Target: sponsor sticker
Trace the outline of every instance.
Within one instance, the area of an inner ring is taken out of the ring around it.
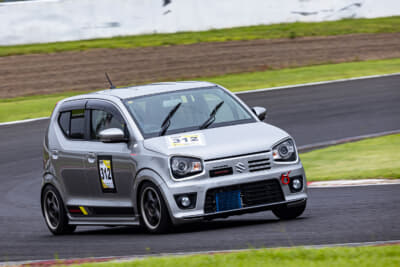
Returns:
[[[167,138],[168,148],[172,148],[190,146],[198,146],[205,145],[205,142],[203,134],[199,133],[197,134],[188,134],[184,135],[168,136]]]
[[[98,168],[100,181],[103,192],[116,192],[116,188],[115,185],[113,172],[112,167],[112,157],[110,156],[98,156]]]

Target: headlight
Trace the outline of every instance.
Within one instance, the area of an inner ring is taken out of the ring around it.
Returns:
[[[202,172],[203,170],[203,166],[201,160],[196,158],[186,157],[182,157],[174,156],[176,157],[172,157],[170,162],[171,168],[172,173],[175,178],[183,178],[191,176]]]
[[[296,151],[294,143],[291,139],[289,139],[282,142],[274,147],[272,152],[273,154],[273,159],[278,162],[282,162],[295,161],[297,157],[296,155]]]

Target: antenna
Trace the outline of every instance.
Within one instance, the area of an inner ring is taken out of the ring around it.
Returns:
[[[110,85],[110,89],[115,89],[116,88],[113,84],[107,72],[105,72],[105,75]]]

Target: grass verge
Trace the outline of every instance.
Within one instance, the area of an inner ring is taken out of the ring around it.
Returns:
[[[51,113],[57,102],[64,98],[83,93],[86,92],[68,92],[64,93],[45,95],[41,95],[22,97],[13,98],[7,99],[0,99],[0,122],[4,122],[11,121],[20,120],[50,116]]]
[[[377,178],[400,178],[400,155],[398,152],[400,149],[400,134],[386,136],[368,139],[351,143],[342,144],[301,154],[300,157],[306,171],[307,179],[310,181],[339,180],[344,179],[349,180],[354,179]]]
[[[234,92],[249,90],[257,88],[265,88],[315,82],[342,79],[365,76],[395,73],[400,72],[400,58],[396,59],[378,60],[333,64],[329,64],[277,70],[269,70],[265,71],[239,74],[229,74],[217,77],[203,78],[205,80],[220,84]]]
[[[313,66],[278,70],[271,70],[260,72],[232,74],[214,77],[206,77],[200,78],[197,80],[205,80],[217,83],[222,85],[234,92],[259,88],[263,88],[329,80],[372,75],[393,73],[400,72],[400,59],[383,60],[333,64]],[[0,99],[0,122],[19,120],[49,116],[57,101],[69,96],[80,94],[85,92],[66,92],[66,93],[32,96],[4,99]]]
[[[156,266],[168,267],[183,266],[199,266],[203,267],[210,266],[228,266],[232,267],[247,266],[253,266],[278,267],[282,266],[291,267],[300,267],[305,266],[316,267],[343,266],[341,267],[352,266],[383,266],[388,267],[400,265],[400,246],[383,246],[381,247],[342,247],[315,249],[306,248],[270,249],[253,250],[233,253],[208,255],[199,255],[175,257],[153,257],[125,262],[92,263],[79,265],[76,266],[87,267],[102,266],[125,267],[133,266],[137,267]]]
[[[270,39],[281,38],[293,38],[309,36],[325,36],[362,33],[391,33],[400,31],[400,16],[369,19],[347,19],[336,21],[306,23],[302,22],[255,26],[197,32],[185,32],[169,34],[156,34],[129,36],[99,39],[41,44],[20,45],[12,46],[0,46],[0,56],[17,55],[36,53],[50,53],[66,51],[80,51],[97,48],[127,48],[171,45],[190,44],[202,42],[220,42],[236,40]]]

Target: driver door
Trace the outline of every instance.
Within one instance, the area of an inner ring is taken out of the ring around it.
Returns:
[[[98,206],[111,207],[132,207],[131,192],[136,172],[136,163],[130,155],[131,151],[129,142],[113,143],[104,143],[99,140],[99,132],[106,129],[113,128],[118,128],[124,131],[127,138],[129,138],[129,134],[126,123],[119,110],[114,105],[109,102],[101,100],[89,100],[86,106],[87,121],[89,138],[87,149],[88,152],[85,160],[88,184],[90,188],[91,194]]]

